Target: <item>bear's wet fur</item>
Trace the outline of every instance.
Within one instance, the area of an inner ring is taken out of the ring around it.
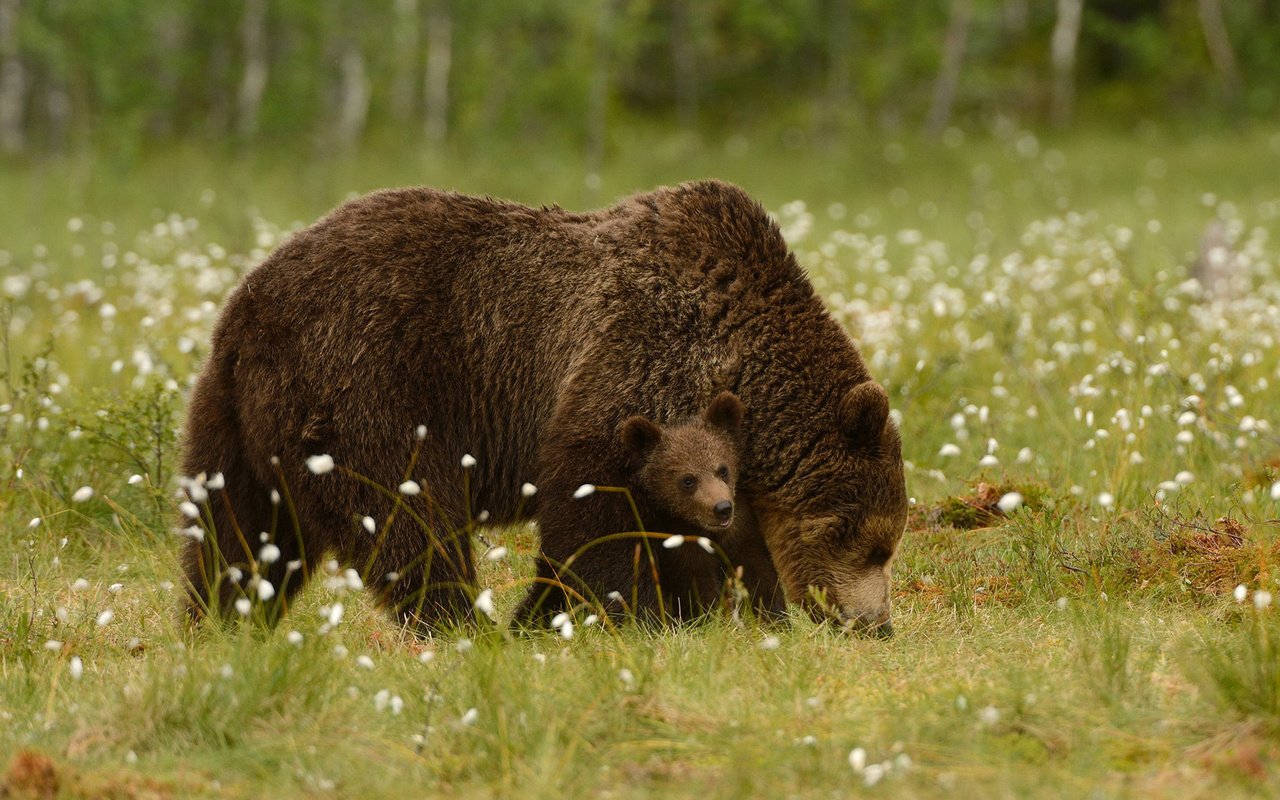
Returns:
[[[574,213],[422,188],[382,191],[351,201],[280,245],[229,297],[214,332],[210,353],[190,401],[185,431],[184,472],[225,475],[225,485],[202,506],[208,535],[188,542],[184,558],[194,611],[227,607],[245,587],[225,579],[229,565],[251,576],[264,530],[282,554],[257,570],[278,589],[267,605],[278,612],[329,552],[364,574],[367,584],[406,621],[436,626],[468,617],[476,585],[468,525],[484,509],[496,525],[533,515],[542,532],[537,579],[518,615],[524,621],[617,590],[651,613],[661,604],[651,570],[633,569],[633,542],[599,538],[634,529],[633,513],[621,494],[603,492],[574,500],[577,486],[625,486],[629,462],[617,428],[633,414],[663,423],[693,416],[721,391],[733,391],[745,405],[737,496],[750,504],[752,530],[741,533],[773,563],[786,598],[863,628],[887,624],[890,567],[905,523],[906,501],[900,442],[884,390],[872,381],[854,344],[825,309],[767,213],[739,188],[706,180],[637,194],[598,212]],[[695,580],[663,549],[656,564],[663,588]],[[330,454],[338,467],[321,475],[308,471],[306,458]],[[535,503],[521,505],[519,488],[527,480],[539,486]],[[423,487],[416,495],[395,491],[408,477]],[[372,536],[360,524],[366,514],[379,523]],[[478,460],[469,470],[459,462],[466,453]]]

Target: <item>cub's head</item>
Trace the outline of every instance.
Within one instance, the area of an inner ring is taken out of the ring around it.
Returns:
[[[725,532],[734,520],[734,497],[738,468],[739,435],[744,411],[741,401],[733,393],[725,391],[716,396],[700,416],[683,422],[661,425],[643,416],[632,416],[622,423],[619,432],[623,445],[636,464],[639,482],[646,494],[674,517],[712,534]]]

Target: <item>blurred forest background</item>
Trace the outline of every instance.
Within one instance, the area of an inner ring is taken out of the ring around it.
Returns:
[[[1280,4],[1274,0],[762,0],[526,0],[520,3],[419,0],[0,0],[0,151],[10,156],[108,148],[126,157],[158,143],[188,139],[219,146],[285,145],[322,153],[345,151],[383,136],[402,142],[553,139],[575,143],[589,163],[604,159],[616,129],[648,124],[704,136],[767,127],[788,147],[839,142],[852,133],[914,131],[939,135],[952,125],[972,130],[1008,118],[1022,125],[1128,124],[1151,116],[1200,124],[1274,114],[1280,89]]]

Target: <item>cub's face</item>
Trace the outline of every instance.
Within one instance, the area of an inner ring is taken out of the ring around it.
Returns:
[[[712,534],[725,532],[734,520],[734,496],[738,470],[737,434],[742,418],[742,406],[734,394],[723,392],[713,400],[701,417],[672,425],[660,425],[644,417],[636,416],[627,419],[620,429],[620,436],[628,452],[639,464],[639,482],[650,497],[676,518]]]

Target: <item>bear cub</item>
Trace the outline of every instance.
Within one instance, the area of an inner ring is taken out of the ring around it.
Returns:
[[[620,438],[633,464],[637,490],[651,501],[651,506],[660,509],[665,518],[644,521],[665,533],[693,533],[686,526],[691,526],[699,533],[715,536],[729,532],[735,517],[735,487],[738,474],[738,455],[744,406],[735,394],[724,390],[712,400],[701,416],[680,422],[661,425],[643,416],[631,416],[619,428]]]

